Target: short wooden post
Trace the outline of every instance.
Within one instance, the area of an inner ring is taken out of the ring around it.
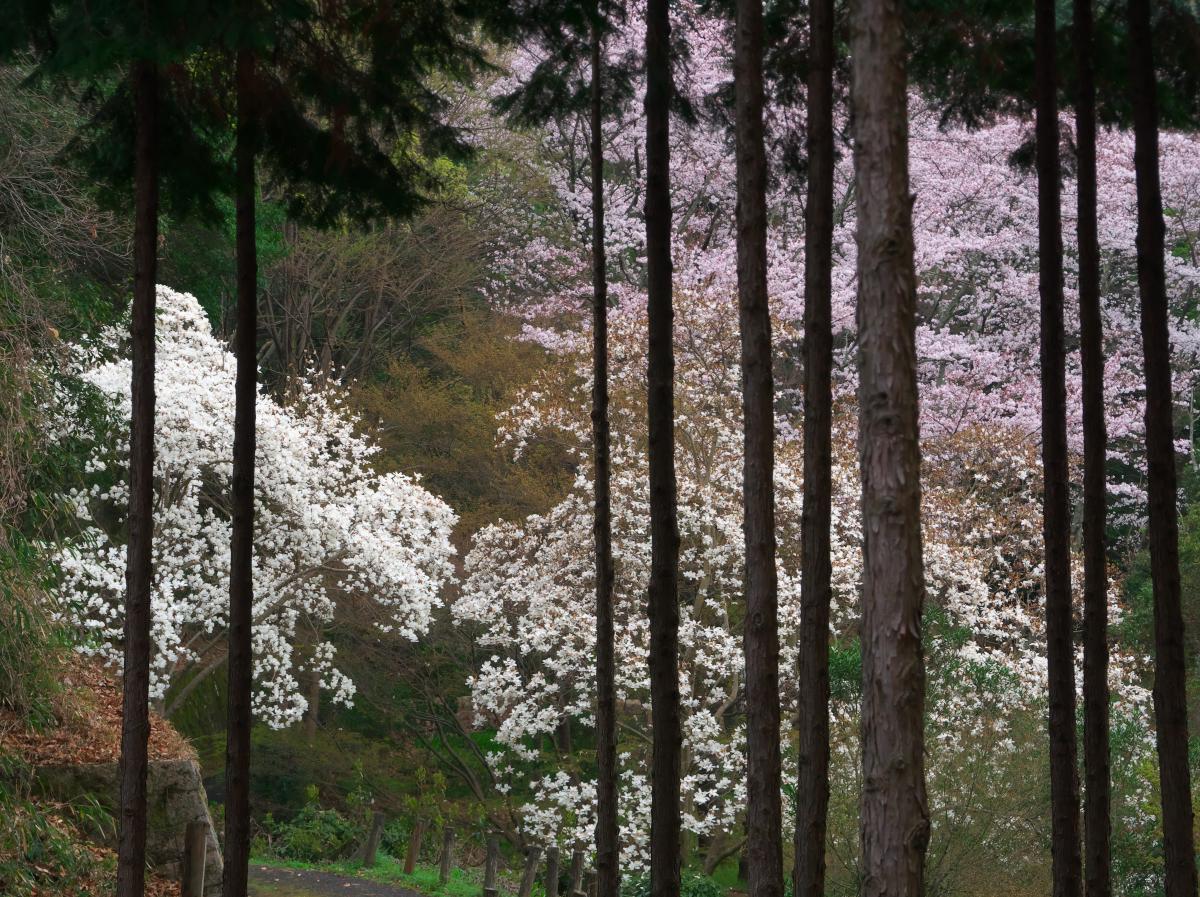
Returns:
[[[521,881],[518,892],[518,897],[530,897],[541,853],[541,848],[537,846],[530,846],[526,851],[525,862]]]
[[[581,891],[584,867],[585,856],[583,851],[578,849],[572,852],[572,859],[570,871],[570,888],[569,897],[573,897]]]
[[[185,830],[181,882],[181,897],[203,897],[208,841],[208,823],[202,820],[196,820],[188,823]]]
[[[593,869],[589,869],[585,876],[585,882],[583,890],[587,897],[597,897],[597,872]]]
[[[442,885],[447,884],[450,878],[452,868],[453,856],[453,849],[455,837],[454,830],[447,825],[443,832],[443,841],[440,859],[439,882]]]
[[[376,855],[382,836],[385,820],[382,812],[376,811],[373,815],[372,824],[363,852],[363,867],[368,868],[373,868],[376,862]]]
[[[551,846],[546,852],[546,865],[544,887],[546,897],[558,897],[559,889],[559,850],[557,846]]]
[[[487,848],[483,889],[483,897],[498,897],[496,882],[498,870],[500,848],[498,835],[490,832],[487,837]]]
[[[425,828],[425,820],[417,819],[414,823],[409,839],[407,853],[403,871],[407,874],[412,874],[419,858],[420,850]]]

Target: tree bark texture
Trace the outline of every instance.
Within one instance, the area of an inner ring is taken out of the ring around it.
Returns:
[[[831,599],[832,388],[832,345],[831,296],[834,150],[833,133],[833,0],[811,0],[809,7],[810,40],[807,103],[808,178],[805,213],[804,400],[803,444],[804,448],[800,641],[798,683],[798,769],[793,892],[798,897],[825,897],[825,848],[829,795],[829,624]]]
[[[1080,897],[1082,882],[1076,731],[1076,701],[1070,565],[1070,519],[1066,422],[1065,351],[1063,316],[1063,248],[1060,202],[1060,171],[1054,0],[1036,0],[1035,11],[1036,166],[1038,187],[1039,287],[1041,306],[1040,363],[1041,367],[1044,567],[1049,705],[1048,722],[1050,751],[1052,876],[1054,897]]]
[[[923,715],[925,680],[920,627],[924,590],[920,512],[920,470],[915,339],[916,292],[908,169],[905,40],[901,0],[856,0],[851,4],[856,192],[858,197],[858,226],[859,445],[864,535],[862,647],[863,660],[861,829],[864,897],[918,897],[923,893],[924,859],[930,835],[924,777]]]
[[[1079,268],[1079,306],[1083,404],[1084,469],[1083,502],[1084,603],[1083,662],[1084,738],[1084,853],[1085,893],[1090,897],[1111,897],[1111,822],[1107,619],[1106,500],[1106,466],[1107,436],[1104,403],[1104,354],[1100,299],[1100,270],[1097,220],[1096,125],[1092,0],[1073,0],[1073,24],[1077,56],[1076,148],[1077,166],[1077,233]]]
[[[648,0],[646,7],[646,183],[645,212],[647,244],[648,339],[648,454],[651,530],[651,567],[648,594],[650,633],[649,670],[651,690],[653,739],[651,772],[652,790],[650,875],[652,897],[680,897],[680,783],[682,731],[678,669],[678,574],[679,540],[677,516],[677,488],[674,455],[674,375],[669,122],[672,85],[668,0]]]
[[[255,121],[253,103],[255,60],[251,49],[238,49],[236,62],[237,128],[235,151],[236,279],[237,299],[235,343],[236,367],[233,463],[228,676],[224,881],[223,897],[246,897],[250,840],[249,787],[252,677],[253,667],[251,636],[253,599],[252,563],[253,549],[255,443],[257,380],[257,260],[255,226]]]
[[[1172,391],[1164,251],[1165,230],[1159,174],[1158,117],[1149,0],[1129,0],[1129,23],[1138,218],[1136,243],[1146,390],[1145,418],[1149,509],[1149,543],[1154,601],[1155,671],[1153,691],[1164,839],[1164,870],[1167,897],[1195,897],[1197,891],[1188,746],[1184,626],[1182,617]]]
[[[136,121],[135,160],[134,280],[131,316],[132,369],[126,602],[124,632],[123,701],[120,767],[118,866],[117,897],[141,897],[144,890],[146,859],[148,746],[149,734],[149,685],[151,642],[151,600],[153,584],[153,481],[155,397],[155,325],[158,218],[158,69],[151,61],[137,61],[132,69]]]
[[[744,437],[743,502],[745,616],[743,638],[745,664],[747,739],[747,847],[750,897],[783,897],[778,611],[774,493],[774,398],[771,330],[767,276],[766,161],[763,120],[763,0],[738,0],[736,7],[734,74],[737,201],[736,230]]]
[[[597,815],[595,838],[599,897],[618,897],[620,881],[618,817],[613,586],[614,578],[611,526],[611,474],[608,375],[608,337],[604,202],[602,46],[598,8],[591,35],[591,61],[590,150],[592,205],[593,349],[592,427],[594,462],[594,539],[596,574],[596,662],[597,686],[596,737],[597,763]]]

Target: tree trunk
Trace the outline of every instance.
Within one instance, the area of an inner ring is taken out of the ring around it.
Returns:
[[[253,542],[256,386],[257,270],[255,227],[255,126],[252,103],[255,62],[252,50],[238,49],[236,65],[237,105],[236,166],[235,174],[237,299],[235,412],[232,487],[232,516],[229,629],[224,881],[223,897],[246,897],[250,840],[249,784],[252,676],[251,636],[253,597],[252,566]]]
[[[646,8],[646,186],[645,209],[647,250],[648,338],[648,454],[651,530],[651,567],[648,594],[650,633],[649,660],[653,728],[650,870],[652,897],[680,897],[680,781],[682,734],[678,665],[678,556],[677,491],[674,457],[674,380],[669,122],[672,85],[668,0],[648,0]]]
[[[763,127],[763,0],[737,0],[734,68],[737,201],[737,258],[744,436],[743,500],[745,616],[743,642],[745,661],[747,740],[747,854],[750,866],[749,897],[783,897],[778,617],[774,493],[774,402],[771,329],[767,280],[766,160]]]
[[[920,627],[924,590],[920,513],[920,462],[915,337],[916,292],[908,169],[905,39],[900,0],[857,0],[852,5],[852,100],[855,113],[855,168],[858,203],[858,243],[859,436],[864,542],[862,645],[863,669],[862,727],[863,779],[861,826],[864,897],[919,897],[923,892],[923,866],[930,830],[924,779],[923,713],[925,681]]]
[[[1104,403],[1104,356],[1100,298],[1097,214],[1096,138],[1092,0],[1074,0],[1073,20],[1077,57],[1076,145],[1078,182],[1077,219],[1081,361],[1082,369],[1084,460],[1083,516],[1084,589],[1083,680],[1085,728],[1084,735],[1085,800],[1084,809],[1085,893],[1090,897],[1111,897],[1109,710],[1107,624],[1106,503],[1106,462],[1107,440]]]
[[[149,678],[151,647],[151,599],[153,584],[153,486],[155,387],[155,329],[158,193],[158,148],[157,144],[158,72],[153,62],[137,61],[132,72],[136,119],[135,156],[134,288],[131,315],[132,358],[128,528],[124,638],[123,703],[120,766],[120,800],[117,896],[141,897],[144,887],[146,859],[148,742],[149,736]]]
[[[1044,546],[1052,832],[1053,897],[1078,897],[1082,889],[1076,732],[1076,703],[1070,572],[1070,532],[1065,403],[1065,355],[1063,317],[1063,253],[1060,204],[1060,174],[1054,0],[1038,0],[1035,6],[1036,160],[1038,186],[1039,284],[1041,303],[1041,371]]]
[[[620,883],[618,846],[616,721],[613,588],[614,576],[611,529],[611,479],[608,380],[608,344],[602,116],[602,53],[599,11],[597,7],[591,33],[591,62],[592,74],[590,120],[591,146],[593,320],[593,391],[592,420],[594,463],[594,535],[596,574],[596,663],[597,687],[596,736],[597,764],[597,816],[595,836],[599,897],[618,897]]]
[[[310,745],[315,741],[319,725],[320,680],[322,679],[318,670],[309,670],[308,693],[307,697],[308,703],[303,720],[303,730],[305,739]]]
[[[418,818],[415,822],[409,838],[403,870],[405,874],[412,874],[418,861],[426,823]]]
[[[833,0],[811,0],[809,7],[810,38],[807,107],[808,184],[805,211],[805,286],[804,331],[805,359],[801,601],[802,608],[799,639],[797,796],[793,884],[795,897],[824,897],[826,831],[829,797],[829,623],[831,600],[832,341],[831,302],[834,149],[833,138]]]
[[[1135,138],[1135,166],[1138,204],[1137,259],[1146,388],[1145,422],[1148,475],[1149,544],[1154,601],[1155,659],[1154,699],[1164,840],[1166,897],[1195,897],[1197,891],[1188,747],[1184,637],[1181,604],[1172,391],[1164,251],[1165,232],[1159,175],[1158,121],[1149,0],[1129,0],[1131,75]]]

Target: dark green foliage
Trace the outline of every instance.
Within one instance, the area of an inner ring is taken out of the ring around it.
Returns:
[[[943,121],[980,126],[999,114],[1011,113],[1028,116],[1033,104],[1033,7],[1028,4],[1015,4],[1001,0],[976,0],[967,4],[943,0],[908,0],[909,77],[941,112]],[[1200,118],[1200,21],[1194,4],[1181,0],[1156,3],[1154,38],[1159,71],[1160,110],[1163,127],[1194,127]],[[1127,86],[1129,49],[1125,0],[1102,0],[1095,5],[1094,55],[1096,64],[1097,116],[1101,124],[1128,124],[1132,113]],[[1055,41],[1059,58],[1061,105],[1073,107],[1075,92],[1074,39],[1070,14],[1060,13]]]
[[[523,0],[510,6],[509,36],[520,35],[533,38],[544,51],[542,60],[522,85],[495,101],[498,110],[509,115],[518,124],[534,126],[563,117],[586,114],[591,100],[591,69],[588,60],[593,26],[598,30],[601,40],[625,19],[626,11],[621,0],[580,0],[566,3],[543,0]],[[608,115],[624,107],[633,96],[633,77],[640,65],[638,54],[632,52],[622,59],[608,60],[602,69],[602,91],[604,114]]]
[[[346,858],[363,832],[360,827],[336,810],[319,806],[316,788],[312,788],[309,802],[287,822],[277,823],[269,813],[261,822],[266,843],[260,845],[267,852],[283,859],[305,862],[329,862]]]
[[[724,897],[722,890],[712,878],[698,873],[689,871],[682,875],[680,883],[680,897]],[[620,893],[622,897],[650,897],[651,893],[650,880],[649,876],[643,875],[626,877],[622,883]]]

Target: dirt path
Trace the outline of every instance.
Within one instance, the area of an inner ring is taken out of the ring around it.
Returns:
[[[252,864],[249,868],[249,897],[422,897],[417,892],[396,886],[355,877],[315,871],[288,869]]]

